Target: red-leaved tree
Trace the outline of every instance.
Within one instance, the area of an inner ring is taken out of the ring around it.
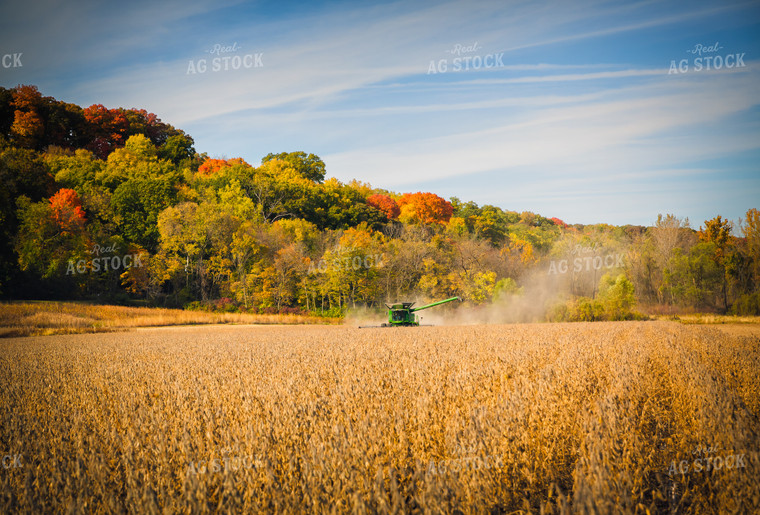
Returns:
[[[383,212],[389,220],[398,218],[401,212],[399,207],[395,200],[388,196],[383,194],[374,194],[367,197],[367,204]]]
[[[549,218],[554,224],[563,228],[567,228],[567,224],[562,220],[556,217]]]

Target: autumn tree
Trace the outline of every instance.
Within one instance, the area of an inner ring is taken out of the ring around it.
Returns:
[[[155,114],[149,113],[143,109],[127,109],[121,108],[109,109],[101,104],[94,104],[83,110],[84,117],[88,125],[89,135],[89,142],[86,147],[102,159],[106,159],[111,152],[123,146],[130,137],[137,135],[144,135],[156,148],[163,148],[172,136],[182,136],[174,140],[166,151],[165,158],[175,160],[191,153],[192,141],[187,135],[168,124],[163,123]]]
[[[11,129],[11,134],[14,141],[20,146],[27,148],[38,149],[41,145],[42,139],[45,130],[44,123],[40,112],[42,105],[42,97],[36,86],[31,86],[26,85],[19,86],[13,90],[13,99],[11,104],[14,108],[14,119]]]
[[[269,305],[279,311],[284,307],[292,304],[296,300],[298,293],[299,279],[306,271],[307,260],[302,248],[295,242],[287,245],[275,251],[270,265],[264,268],[261,275],[262,286],[260,295],[263,301],[262,307]]]
[[[89,239],[85,230],[86,217],[81,205],[81,201],[76,193],[69,189],[61,189],[48,200],[34,203],[26,197],[21,197],[18,202],[19,218],[21,225],[16,245],[21,270],[34,270],[46,279],[58,275],[66,275],[68,261],[86,258],[86,250],[89,245]]]
[[[564,229],[568,228],[568,225],[562,220],[556,217],[551,217],[550,220],[556,225]]]
[[[760,316],[760,212],[755,207],[747,211],[744,222],[741,226],[741,231],[744,237],[741,251],[734,252],[728,261],[729,270],[732,276],[736,278],[740,286],[738,297],[732,304],[731,310],[733,314],[747,316]],[[742,276],[746,273],[746,277]]]
[[[174,296],[175,303],[181,304],[190,300],[195,293],[205,299],[208,294],[206,287],[207,279],[208,235],[197,203],[185,202],[164,209],[158,216],[157,225],[160,236],[157,264],[153,280],[162,287],[170,285],[169,293]]]
[[[407,297],[415,293],[421,278],[425,271],[425,260],[433,257],[433,250],[427,241],[425,233],[420,227],[406,226],[398,237],[391,239],[383,246],[383,256],[382,261],[383,265],[380,269],[380,279],[385,296],[384,300],[390,302]]]
[[[444,224],[448,222],[453,213],[453,208],[450,202],[433,193],[425,192],[427,193],[419,192],[415,193],[407,193],[401,196],[397,201],[401,211],[399,219],[405,223],[440,224]]]
[[[705,228],[700,230],[698,234],[700,241],[714,245],[714,259],[717,266],[722,271],[721,290],[722,302],[724,311],[728,310],[728,281],[726,265],[726,259],[729,252],[729,245],[731,242],[731,231],[733,226],[730,220],[723,220],[720,214],[713,219],[705,221]]]
[[[385,214],[388,220],[393,220],[398,218],[401,212],[399,207],[395,200],[393,200],[390,196],[382,194],[374,194],[367,197],[366,201],[368,205],[373,207],[379,210]]]
[[[598,299],[604,311],[606,320],[625,320],[632,317],[632,311],[635,304],[634,287],[632,282],[623,274],[614,275],[610,273],[607,273],[602,276],[600,282]]]
[[[236,180],[217,191],[207,190],[201,203],[185,202],[166,208],[159,214],[157,224],[160,235],[159,255],[167,264],[163,280],[171,283],[177,301],[181,295],[196,294],[204,301],[219,293],[241,296],[240,300],[247,304],[252,295],[252,260],[260,254],[259,228],[263,223],[257,214],[256,207]]]
[[[110,110],[101,104],[94,104],[84,109],[84,116],[90,128],[90,142],[86,148],[102,159],[106,159],[113,150],[120,147],[126,142],[128,129],[128,122],[126,116],[121,112],[117,110]]]
[[[464,222],[466,227],[469,232],[473,231],[475,218],[481,214],[481,209],[475,201],[462,202],[458,197],[451,197],[450,201],[453,209],[453,217],[461,218]]]
[[[322,230],[329,229],[345,229],[365,223],[373,229],[377,229],[388,220],[381,211],[367,204],[365,198],[361,192],[352,186],[344,184],[334,178],[330,178],[320,185],[302,178],[291,177],[282,185],[287,185],[290,192],[286,197],[285,210],[297,217],[307,220]]]
[[[452,259],[449,276],[450,281],[454,288],[455,292],[467,300],[482,303],[492,297],[497,278],[495,273],[484,266],[485,261],[494,250],[490,243],[479,239],[466,239],[456,241],[452,248]]]
[[[357,302],[367,306],[377,298],[379,291],[378,279],[379,275],[378,270],[382,263],[380,248],[382,243],[379,237],[364,224],[358,227],[345,230],[341,236],[337,245],[325,252],[322,258],[326,265],[326,269],[324,273],[326,292],[336,298],[339,305],[349,302],[355,308]]]
[[[275,160],[267,162],[258,168],[254,169],[250,179],[245,185],[249,195],[256,204],[260,215],[268,222],[273,222],[283,218],[296,216],[296,212],[303,217],[304,206],[309,204],[311,196],[311,182],[296,173],[294,169],[284,161]]]
[[[748,253],[752,263],[752,270],[754,281],[754,291],[760,290],[760,211],[755,208],[747,210],[745,223],[742,226],[742,232],[746,240]]]
[[[647,303],[651,303],[667,301],[672,305],[673,299],[665,295],[665,290],[661,288],[662,273],[663,269],[657,264],[655,248],[651,234],[638,234],[633,236],[628,254],[628,273],[637,293],[641,300]]]
[[[224,159],[207,158],[199,167],[197,173],[201,176],[209,177],[214,175],[227,168],[233,167],[235,165],[250,167],[242,158]]]
[[[699,236],[700,241],[714,243],[716,247],[716,256],[720,258],[724,256],[730,241],[732,226],[731,220],[723,220],[720,214],[713,219],[705,221],[705,228],[700,227]]]
[[[86,220],[85,213],[82,207],[81,200],[76,192],[72,189],[62,188],[55,194],[50,199],[53,220],[61,231],[73,233],[82,231]]]

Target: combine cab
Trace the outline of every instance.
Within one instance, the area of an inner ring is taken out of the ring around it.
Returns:
[[[419,318],[415,313],[419,311],[456,300],[461,302],[463,300],[458,297],[453,297],[448,299],[440,301],[419,307],[413,307],[414,303],[410,302],[398,303],[386,306],[388,310],[388,322],[381,325],[380,327],[418,326],[419,326]]]

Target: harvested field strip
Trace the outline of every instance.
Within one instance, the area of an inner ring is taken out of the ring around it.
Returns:
[[[0,337],[34,336],[60,334],[72,334],[126,330],[137,327],[169,326],[195,324],[336,324],[336,319],[299,315],[227,313],[215,313],[174,309],[144,308],[64,302],[13,302],[0,304]]]

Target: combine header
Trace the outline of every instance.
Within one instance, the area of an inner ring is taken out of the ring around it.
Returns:
[[[419,317],[415,314],[416,312],[456,300],[461,302],[463,300],[459,297],[454,297],[418,307],[413,307],[414,302],[406,302],[389,305],[385,304],[388,310],[388,322],[384,323],[380,326],[360,326],[360,328],[375,327],[419,326]]]

